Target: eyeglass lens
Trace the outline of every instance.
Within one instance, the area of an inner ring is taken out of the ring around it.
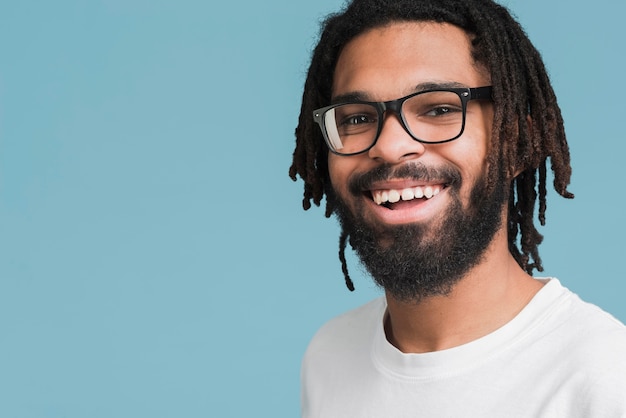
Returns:
[[[413,137],[425,142],[441,142],[453,139],[460,135],[463,128],[463,107],[461,99],[457,93],[448,91],[434,91],[417,94],[404,101],[401,110],[403,121],[406,128]],[[339,105],[328,110],[324,115],[324,123],[327,139],[332,150],[341,154],[357,153],[368,149],[376,140],[382,125],[378,109],[375,105],[359,103]]]

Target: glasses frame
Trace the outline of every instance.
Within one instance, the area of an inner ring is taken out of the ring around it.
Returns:
[[[438,88],[423,90],[403,97],[398,99],[384,102],[356,101],[343,102],[320,108],[315,110],[313,114],[314,121],[319,125],[329,151],[337,155],[348,156],[361,154],[370,150],[377,142],[381,133],[385,119],[385,112],[390,111],[397,116],[404,130],[415,140],[421,143],[430,144],[438,144],[452,141],[460,137],[463,133],[465,128],[467,103],[472,100],[492,100],[492,86],[484,86],[473,88]],[[456,93],[460,98],[462,106],[462,123],[460,131],[458,135],[450,139],[438,141],[429,141],[423,140],[415,136],[409,129],[402,110],[404,102],[418,95],[432,92],[449,92]],[[334,150],[328,137],[325,120],[325,115],[328,111],[340,106],[351,104],[364,104],[371,105],[376,108],[378,115],[378,125],[376,134],[371,144],[365,149],[357,152],[347,153],[342,153]]]

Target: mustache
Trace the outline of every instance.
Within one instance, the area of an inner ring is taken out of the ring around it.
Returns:
[[[349,181],[348,188],[353,195],[358,196],[362,194],[364,190],[370,190],[375,182],[386,181],[394,179],[404,179],[428,182],[438,181],[443,183],[450,187],[459,187],[461,182],[461,174],[459,170],[450,166],[434,167],[430,167],[420,162],[414,162],[395,167],[390,164],[383,164],[367,172],[359,174],[355,174]]]

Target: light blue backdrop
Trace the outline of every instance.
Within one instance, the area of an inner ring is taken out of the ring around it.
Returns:
[[[345,290],[337,256],[337,225],[318,208],[305,213],[301,208],[302,183],[292,183],[287,176],[304,77],[320,18],[339,7],[341,0],[211,2],[195,0],[106,0],[4,1],[0,5],[0,417],[295,417],[299,411],[299,362],[309,339],[322,322],[379,294],[350,257],[357,290],[353,295]],[[571,190],[577,194],[575,201],[564,201],[551,192],[542,254],[547,275],[557,275],[565,285],[625,321],[624,284],[626,277],[622,186],[626,151],[623,80],[626,70],[624,4],[610,0],[584,1],[508,0],[545,58],[564,112],[575,168]]]

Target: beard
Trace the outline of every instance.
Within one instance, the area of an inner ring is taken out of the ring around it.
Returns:
[[[349,181],[348,190],[357,203],[353,213],[343,198],[334,191],[338,219],[344,232],[348,234],[350,243],[363,265],[379,286],[398,300],[408,302],[418,302],[424,298],[441,295],[448,295],[454,286],[474,267],[481,261],[489,245],[502,224],[502,209],[508,197],[507,185],[501,170],[496,183],[491,192],[487,191],[485,174],[477,179],[472,187],[468,205],[465,209],[460,199],[461,173],[455,168],[448,167],[433,169],[420,163],[403,166],[394,170],[388,165],[382,165],[369,172],[355,176]],[[368,222],[364,215],[365,205],[361,204],[364,190],[375,181],[380,181],[392,178],[423,180],[444,180],[451,200],[447,210],[439,217],[428,224],[385,225],[378,222]]]

